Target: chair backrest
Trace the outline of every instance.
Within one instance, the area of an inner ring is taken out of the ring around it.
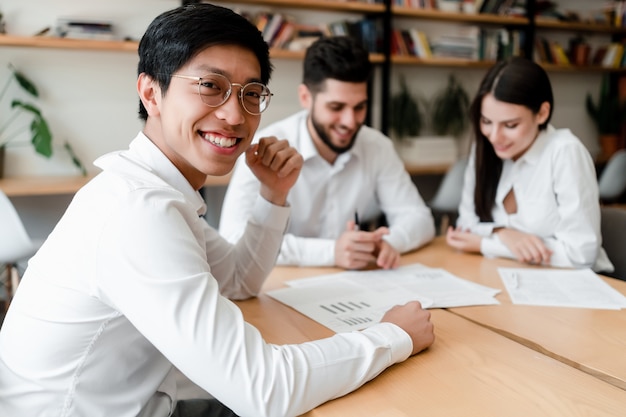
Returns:
[[[598,185],[599,187],[599,196],[602,201],[609,201],[619,198],[626,190],[626,149],[622,149],[618,151],[610,158],[600,176]]]
[[[8,197],[0,189],[0,263],[15,263],[20,260],[31,255],[36,251],[36,247],[30,238],[16,210]]]
[[[457,161],[446,173],[441,182],[433,199],[429,201],[428,205],[431,209],[442,212],[456,213],[460,204],[464,180],[464,176],[468,160],[467,158],[462,158]]]
[[[609,275],[626,281],[626,209],[614,207],[601,207],[601,230],[603,242],[602,245],[615,268],[614,272]]]

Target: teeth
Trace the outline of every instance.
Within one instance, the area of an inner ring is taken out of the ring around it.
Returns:
[[[225,148],[231,147],[235,145],[237,141],[238,140],[234,138],[230,138],[218,137],[208,134],[207,134],[203,137],[210,142],[218,146]]]

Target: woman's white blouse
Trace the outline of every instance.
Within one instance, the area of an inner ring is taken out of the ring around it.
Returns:
[[[497,189],[495,206],[492,211],[493,222],[481,222],[475,212],[474,200],[475,180],[475,148],[472,149],[465,175],[464,184],[457,225],[482,236],[481,252],[486,256],[515,258],[512,253],[492,231],[497,227],[507,227],[540,236],[553,252],[550,265],[560,267],[592,268],[596,271],[611,272],[613,267],[601,245],[600,212],[597,179],[593,161],[588,151],[576,136],[568,129],[554,129],[550,125],[546,131],[541,132],[529,149],[516,161],[504,160],[502,173]],[[513,188],[517,205],[517,213],[507,214],[503,204],[504,198]]]

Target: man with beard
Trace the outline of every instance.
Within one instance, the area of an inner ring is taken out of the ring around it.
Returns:
[[[434,238],[435,230],[432,215],[422,199],[388,137],[364,124],[368,108],[368,83],[372,70],[368,52],[349,37],[320,38],[308,48],[304,60],[303,81],[298,90],[300,102],[304,110],[260,130],[254,138],[275,137],[286,140],[303,155],[304,163],[300,176],[288,195],[287,201],[291,207],[291,218],[284,237],[277,263],[284,265],[317,266],[336,266],[348,269],[362,269],[373,263],[384,269],[397,267],[401,253],[420,247]],[[221,210],[220,233],[234,243],[242,235],[260,185],[241,157],[237,163]],[[378,219],[382,213],[388,226],[361,231],[357,222]]]

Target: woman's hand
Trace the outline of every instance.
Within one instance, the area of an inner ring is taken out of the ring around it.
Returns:
[[[532,264],[549,264],[552,252],[540,237],[509,228],[502,228],[495,232],[500,239],[520,262]]]
[[[464,230],[458,227],[454,228],[450,226],[447,231],[446,236],[446,240],[449,246],[462,251],[469,252],[479,253],[480,252],[482,237],[466,230]]]

